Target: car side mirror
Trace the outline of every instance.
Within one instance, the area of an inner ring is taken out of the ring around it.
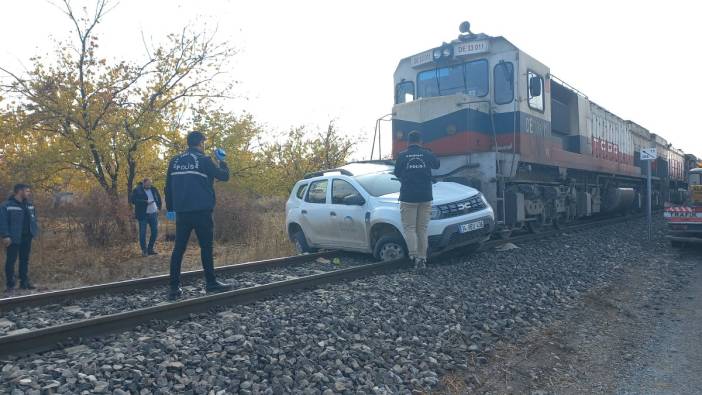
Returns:
[[[541,78],[537,76],[532,76],[530,79],[529,84],[529,88],[530,96],[533,97],[537,97],[541,95]]]
[[[350,205],[363,206],[366,202],[364,198],[359,194],[353,194],[345,197],[344,196],[343,203],[346,205]]]

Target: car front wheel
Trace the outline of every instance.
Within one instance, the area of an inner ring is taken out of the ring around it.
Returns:
[[[375,258],[381,261],[387,261],[406,258],[408,256],[406,247],[403,239],[398,235],[387,235],[380,238],[376,244],[374,250],[374,254]]]

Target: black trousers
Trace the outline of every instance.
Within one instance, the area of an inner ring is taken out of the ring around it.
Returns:
[[[212,211],[204,211],[186,212],[176,213],[176,233],[174,249],[172,253],[170,267],[170,287],[175,288],[180,285],[180,279],[182,259],[187,247],[191,232],[194,230],[198,239],[201,252],[201,259],[204,272],[205,278],[207,284],[213,284],[216,280],[214,269],[213,254],[213,240],[214,226],[212,216]]]
[[[14,272],[15,263],[19,256],[19,276],[21,284],[25,284],[29,283],[28,274],[29,259],[31,250],[32,236],[22,237],[21,244],[12,243],[6,250],[5,276],[7,288],[12,288],[16,285]]]

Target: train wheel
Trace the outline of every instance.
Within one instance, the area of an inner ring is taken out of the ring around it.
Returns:
[[[554,217],[552,220],[552,224],[555,229],[561,229],[563,220],[561,217]]]
[[[530,233],[534,234],[539,233],[542,229],[542,227],[543,223],[539,220],[535,220],[537,221],[530,221],[526,223],[527,229]]]

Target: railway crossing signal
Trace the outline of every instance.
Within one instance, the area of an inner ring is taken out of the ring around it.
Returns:
[[[651,162],[657,158],[656,148],[650,148],[648,149],[642,149],[640,156],[641,160],[646,161],[647,165],[647,214],[648,236],[649,242],[652,238],[652,226],[651,201],[652,197],[651,174]]]

